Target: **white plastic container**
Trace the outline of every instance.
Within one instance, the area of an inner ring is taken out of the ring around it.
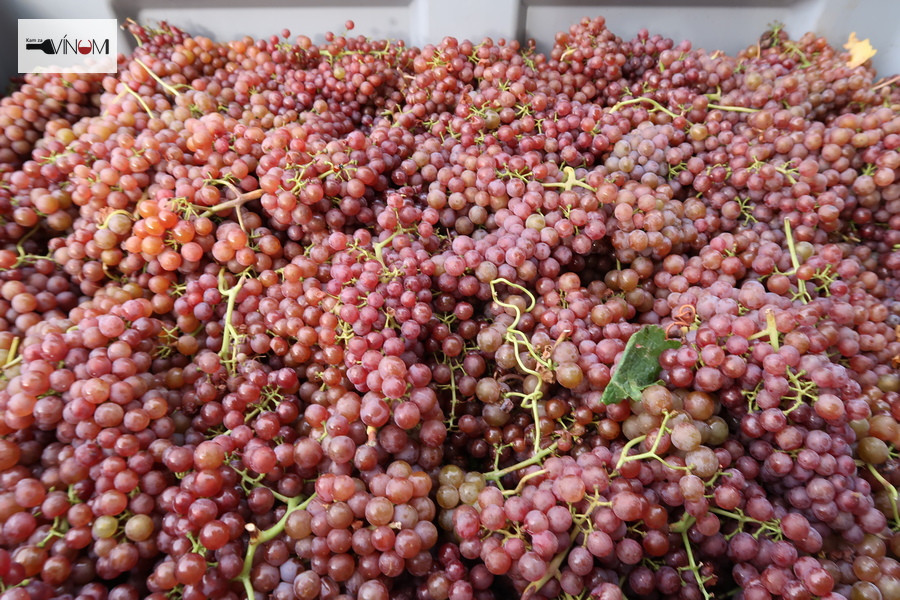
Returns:
[[[772,22],[781,21],[792,38],[811,30],[826,37],[834,45],[841,46],[854,31],[859,39],[869,38],[878,52],[872,62],[881,75],[900,73],[900,0],[623,0],[275,0],[81,0],[74,2],[59,0],[1,0],[0,5],[0,75],[4,80],[16,73],[15,35],[17,18],[132,18],[142,23],[165,20],[188,31],[221,40],[235,39],[247,35],[262,37],[276,34],[285,28],[321,40],[326,31],[343,32],[346,19],[355,21],[354,33],[376,38],[405,39],[411,46],[437,42],[446,35],[479,41],[486,36],[497,38],[535,39],[543,52],[552,44],[553,36],[585,16],[604,16],[610,29],[627,40],[643,27],[676,40],[690,39],[696,47],[733,53],[756,42]],[[124,35],[120,37],[120,48],[126,49],[134,42]]]

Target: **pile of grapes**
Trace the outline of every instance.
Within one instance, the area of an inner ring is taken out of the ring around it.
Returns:
[[[162,24],[157,29],[127,24],[138,46],[115,75],[30,74],[0,105],[0,600],[239,600],[486,600],[490,599],[879,600],[900,599],[900,87],[811,33],[794,41],[777,25],[734,57],[642,32],[624,41],[595,17],[558,34],[548,54],[510,40],[443,41],[420,49],[351,34],[328,34],[319,46],[304,36],[217,43]]]

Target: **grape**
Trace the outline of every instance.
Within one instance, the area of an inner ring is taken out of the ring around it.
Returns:
[[[526,552],[520,559],[518,563],[520,575],[528,581],[537,581],[543,576],[547,568],[547,564],[536,553],[530,552]]]

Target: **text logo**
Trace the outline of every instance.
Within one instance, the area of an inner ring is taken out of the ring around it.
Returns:
[[[54,72],[92,73],[116,73],[116,65],[118,29],[115,19],[19,19],[18,39],[19,43],[18,62],[19,73]]]

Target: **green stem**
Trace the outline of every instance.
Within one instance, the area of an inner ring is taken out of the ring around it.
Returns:
[[[126,21],[126,25],[121,27],[131,33],[138,47],[142,47],[143,44],[140,38],[133,31],[130,26],[131,25],[135,26],[140,27],[133,19],[127,17]]]
[[[778,351],[780,346],[779,337],[779,333],[776,322],[774,312],[771,308],[766,311],[766,328],[750,336],[748,340],[752,340],[768,336],[771,345],[775,351]]]
[[[38,231],[38,226],[36,226],[28,231],[15,245],[17,255],[17,259],[13,266],[8,269],[0,269],[0,271],[5,271],[17,268],[31,261],[44,260],[53,260],[50,255],[44,256],[28,254],[25,250],[24,247],[25,242]]]
[[[235,578],[242,581],[248,600],[252,600],[256,597],[250,578],[253,565],[253,560],[258,546],[274,539],[283,532],[287,521],[292,512],[306,508],[317,494],[313,493],[302,503],[298,497],[288,499],[286,510],[279,521],[263,532],[256,531],[256,536],[251,530],[251,539],[248,545],[241,573]]]
[[[538,355],[523,332],[513,329],[507,328],[506,340],[513,344],[516,360],[520,369],[527,374],[540,378],[541,376],[539,372],[526,366],[521,358],[520,344],[525,346],[526,350],[532,357],[539,364],[551,371],[552,367]]]
[[[789,381],[790,390],[795,393],[791,396],[784,396],[788,400],[793,399],[794,403],[791,407],[783,411],[785,415],[789,414],[803,404],[804,399],[808,399],[809,401],[814,403],[818,398],[814,392],[818,389],[816,385],[813,381],[802,381],[800,378],[806,375],[806,371],[802,370],[796,373],[793,372],[789,366],[786,370],[786,376]]]
[[[146,70],[149,75],[157,82],[167,91],[171,94],[176,97],[181,95],[181,93],[173,87],[166,83],[158,76],[143,62],[137,58],[132,59]]]
[[[241,476],[241,486],[247,494],[255,487],[261,487],[261,482],[264,477],[262,474],[255,478],[250,476],[247,471],[247,469],[232,468]],[[269,491],[271,492],[274,498],[282,502],[289,503],[290,498],[274,490],[270,489]]]
[[[706,107],[710,109],[715,109],[734,112],[751,113],[759,112],[760,109],[756,109],[752,108],[736,106],[721,105],[709,103]]]
[[[387,267],[384,262],[383,257],[383,251],[393,240],[400,232],[399,230],[394,230],[388,238],[380,242],[373,244],[373,249],[376,260],[381,263],[385,270]]]
[[[43,548],[54,538],[59,537],[64,537],[64,530],[60,529],[64,522],[68,527],[68,522],[64,520],[62,516],[55,517],[50,529],[42,540],[37,545],[38,547]]]
[[[874,465],[865,462],[867,468],[875,478],[885,489],[888,493],[888,497],[891,505],[895,526],[900,528],[900,509],[897,501],[900,494],[895,486],[888,481],[882,474],[878,472]]]
[[[526,308],[526,312],[532,311],[537,301],[529,290],[504,278],[498,278],[490,282],[493,300],[501,306],[511,310],[516,314],[514,320],[507,328],[505,339],[513,345],[514,356],[521,371],[535,377],[537,382],[534,390],[523,397],[521,404],[524,408],[531,408],[535,426],[534,443],[534,450],[536,454],[540,450],[541,432],[538,400],[543,397],[542,387],[543,383],[543,378],[540,372],[525,365],[521,357],[520,344],[525,347],[536,363],[548,371],[553,371],[553,365],[537,353],[525,334],[516,329],[522,315],[522,311],[517,305],[500,300],[496,288],[496,283],[504,283],[521,291],[529,298],[530,302]]]
[[[784,227],[786,238],[786,242],[788,246],[794,273],[799,269],[800,265],[795,246],[790,222],[788,218],[784,218]]]
[[[237,198],[225,202],[208,208],[204,213],[200,214],[201,217],[210,217],[219,212],[238,207],[251,200],[259,198],[263,195],[263,191],[260,189],[242,194],[239,193]],[[232,183],[227,185],[234,187]]]
[[[563,169],[564,178],[562,182],[542,183],[543,187],[557,187],[561,188],[565,191],[570,191],[575,187],[581,187],[592,192],[596,192],[596,189],[585,182],[578,179],[574,168],[570,166],[565,166]]]
[[[518,306],[513,304],[504,302],[500,300],[496,290],[496,285],[502,283],[519,290],[529,298],[530,304],[525,308],[525,312],[530,312],[534,307],[536,303],[536,299],[531,292],[523,287],[504,278],[498,278],[491,281],[490,284],[493,300],[502,307],[512,309],[515,313],[515,319],[508,329],[515,329],[521,317],[522,313]]]
[[[659,461],[670,468],[687,471],[691,471],[687,466],[683,467],[670,464],[658,455],[657,451],[663,436],[666,432],[666,425],[673,413],[666,412],[658,429],[658,433],[649,451],[634,455],[627,454],[630,449],[644,441],[648,437],[645,435],[639,436],[631,440],[623,446],[621,453],[613,472],[617,472],[625,463],[637,460],[650,459],[654,459]]]
[[[641,435],[630,440],[624,445],[621,451],[619,460],[618,460],[613,472],[617,472],[619,469],[625,462],[629,462],[629,458],[628,451],[641,443],[646,439],[647,435]]]
[[[694,556],[692,547],[688,535],[688,530],[691,525],[688,525],[682,529],[681,534],[689,564],[689,569],[694,573],[697,584],[705,600],[714,600],[713,598],[706,589],[704,579],[700,574],[698,565]]]
[[[137,101],[145,111],[150,117],[150,118],[154,118],[154,114],[145,101],[139,94],[126,84],[125,84],[125,92],[131,94]],[[121,92],[117,98],[117,99],[121,97]]]
[[[20,336],[15,336],[12,341],[10,347],[7,352],[6,360],[0,370],[4,370],[21,361],[22,357],[17,355],[18,349],[20,342]]]
[[[714,507],[710,507],[709,512],[737,521],[739,525],[739,532],[745,524],[750,524],[758,526],[759,530],[754,535],[756,538],[760,533],[764,531],[770,534],[777,540],[782,539],[782,535],[777,523],[777,519],[773,522],[768,521],[764,522],[747,516],[741,512],[734,512]]]
[[[246,275],[241,275],[235,285],[230,289],[225,289],[226,283],[224,274],[225,270],[223,266],[219,273],[219,284],[218,289],[220,293],[227,298],[226,313],[224,318],[225,322],[223,333],[222,347],[219,353],[223,361],[229,364],[230,368],[233,369],[233,359],[227,358],[233,340],[240,336],[232,324],[232,320],[237,296],[243,284],[246,279]]]
[[[523,345],[535,361],[549,371],[553,371],[553,365],[536,352],[524,332],[516,329],[523,313],[517,305],[501,301],[496,292],[495,283],[505,283],[522,291],[530,299],[530,303],[524,312],[529,312],[534,308],[536,301],[530,291],[503,278],[499,278],[490,282],[493,300],[502,307],[513,310],[515,314],[514,322],[507,327],[506,339],[514,346],[516,360],[521,370],[528,374],[541,378],[541,373],[525,366],[520,357],[519,344]]]
[[[798,183],[792,175],[797,172],[795,169],[786,168],[782,166],[783,167],[776,167],[776,171],[784,175],[788,180],[791,185]]]
[[[102,224],[97,229],[107,229],[110,219],[113,215],[120,214],[124,215],[130,219],[130,221],[134,219],[133,215],[127,211],[120,209],[111,212],[106,216]]]
[[[548,447],[537,452],[531,457],[504,469],[492,471],[484,474],[484,479],[498,482],[503,477],[520,469],[540,463],[541,459],[553,453],[557,449],[558,442],[555,442]]]
[[[253,405],[253,407],[249,412],[245,412],[245,423],[248,423],[255,417],[265,410],[274,410],[283,398],[276,388],[269,386],[265,386],[261,392],[261,397],[259,401]]]
[[[800,260],[797,256],[797,248],[794,244],[794,235],[791,229],[791,223],[785,216],[784,223],[784,236],[788,246],[788,251],[791,256],[791,265],[793,268],[790,273],[785,273],[785,275],[796,275],[797,271],[800,267]],[[798,277],[797,282],[797,294],[793,299],[798,299],[805,304],[809,304],[812,300],[806,288],[806,281],[801,281]],[[793,179],[790,174],[780,171],[786,175],[791,179]]]
[[[656,110],[660,110],[674,119],[680,116],[663,106],[658,102],[650,98],[643,97],[633,98],[634,99],[620,101],[610,109],[610,112],[615,112],[623,107],[643,102],[647,102],[654,106]]]
[[[523,476],[520,480],[516,487],[512,490],[503,491],[503,495],[506,496],[518,495],[521,491],[526,483],[530,480],[534,478],[547,473],[546,469],[540,469],[540,470],[529,473]]]
[[[540,416],[538,400],[544,396],[541,390],[543,383],[539,376],[535,389],[523,403],[523,406],[530,405],[532,411],[532,415],[535,427],[533,444],[534,452],[538,452],[540,449],[541,433]]]
[[[577,537],[582,532],[580,527],[573,527],[567,546],[555,555],[552,561],[548,564],[546,572],[538,581],[532,582],[524,589],[522,596],[523,600],[526,600],[539,590],[554,577],[558,575],[560,566],[567,556]]]
[[[679,521],[672,523],[669,527],[670,532],[675,533],[681,533],[685,532],[696,522],[696,518],[685,511]]]
[[[450,371],[450,385],[449,383],[451,394],[451,406],[449,419],[447,427],[450,430],[454,429],[456,425],[456,411],[458,406],[457,389],[455,373],[456,371],[456,365],[454,364],[449,365]]]
[[[243,193],[233,184],[225,179],[220,182],[230,189],[235,194],[236,198],[209,208],[198,216],[208,218],[219,212],[234,208],[238,208],[247,202],[258,198],[263,195],[263,190],[259,189],[249,192]],[[243,221],[242,212],[238,209],[236,213],[239,225],[245,233],[250,233],[247,229]]]

